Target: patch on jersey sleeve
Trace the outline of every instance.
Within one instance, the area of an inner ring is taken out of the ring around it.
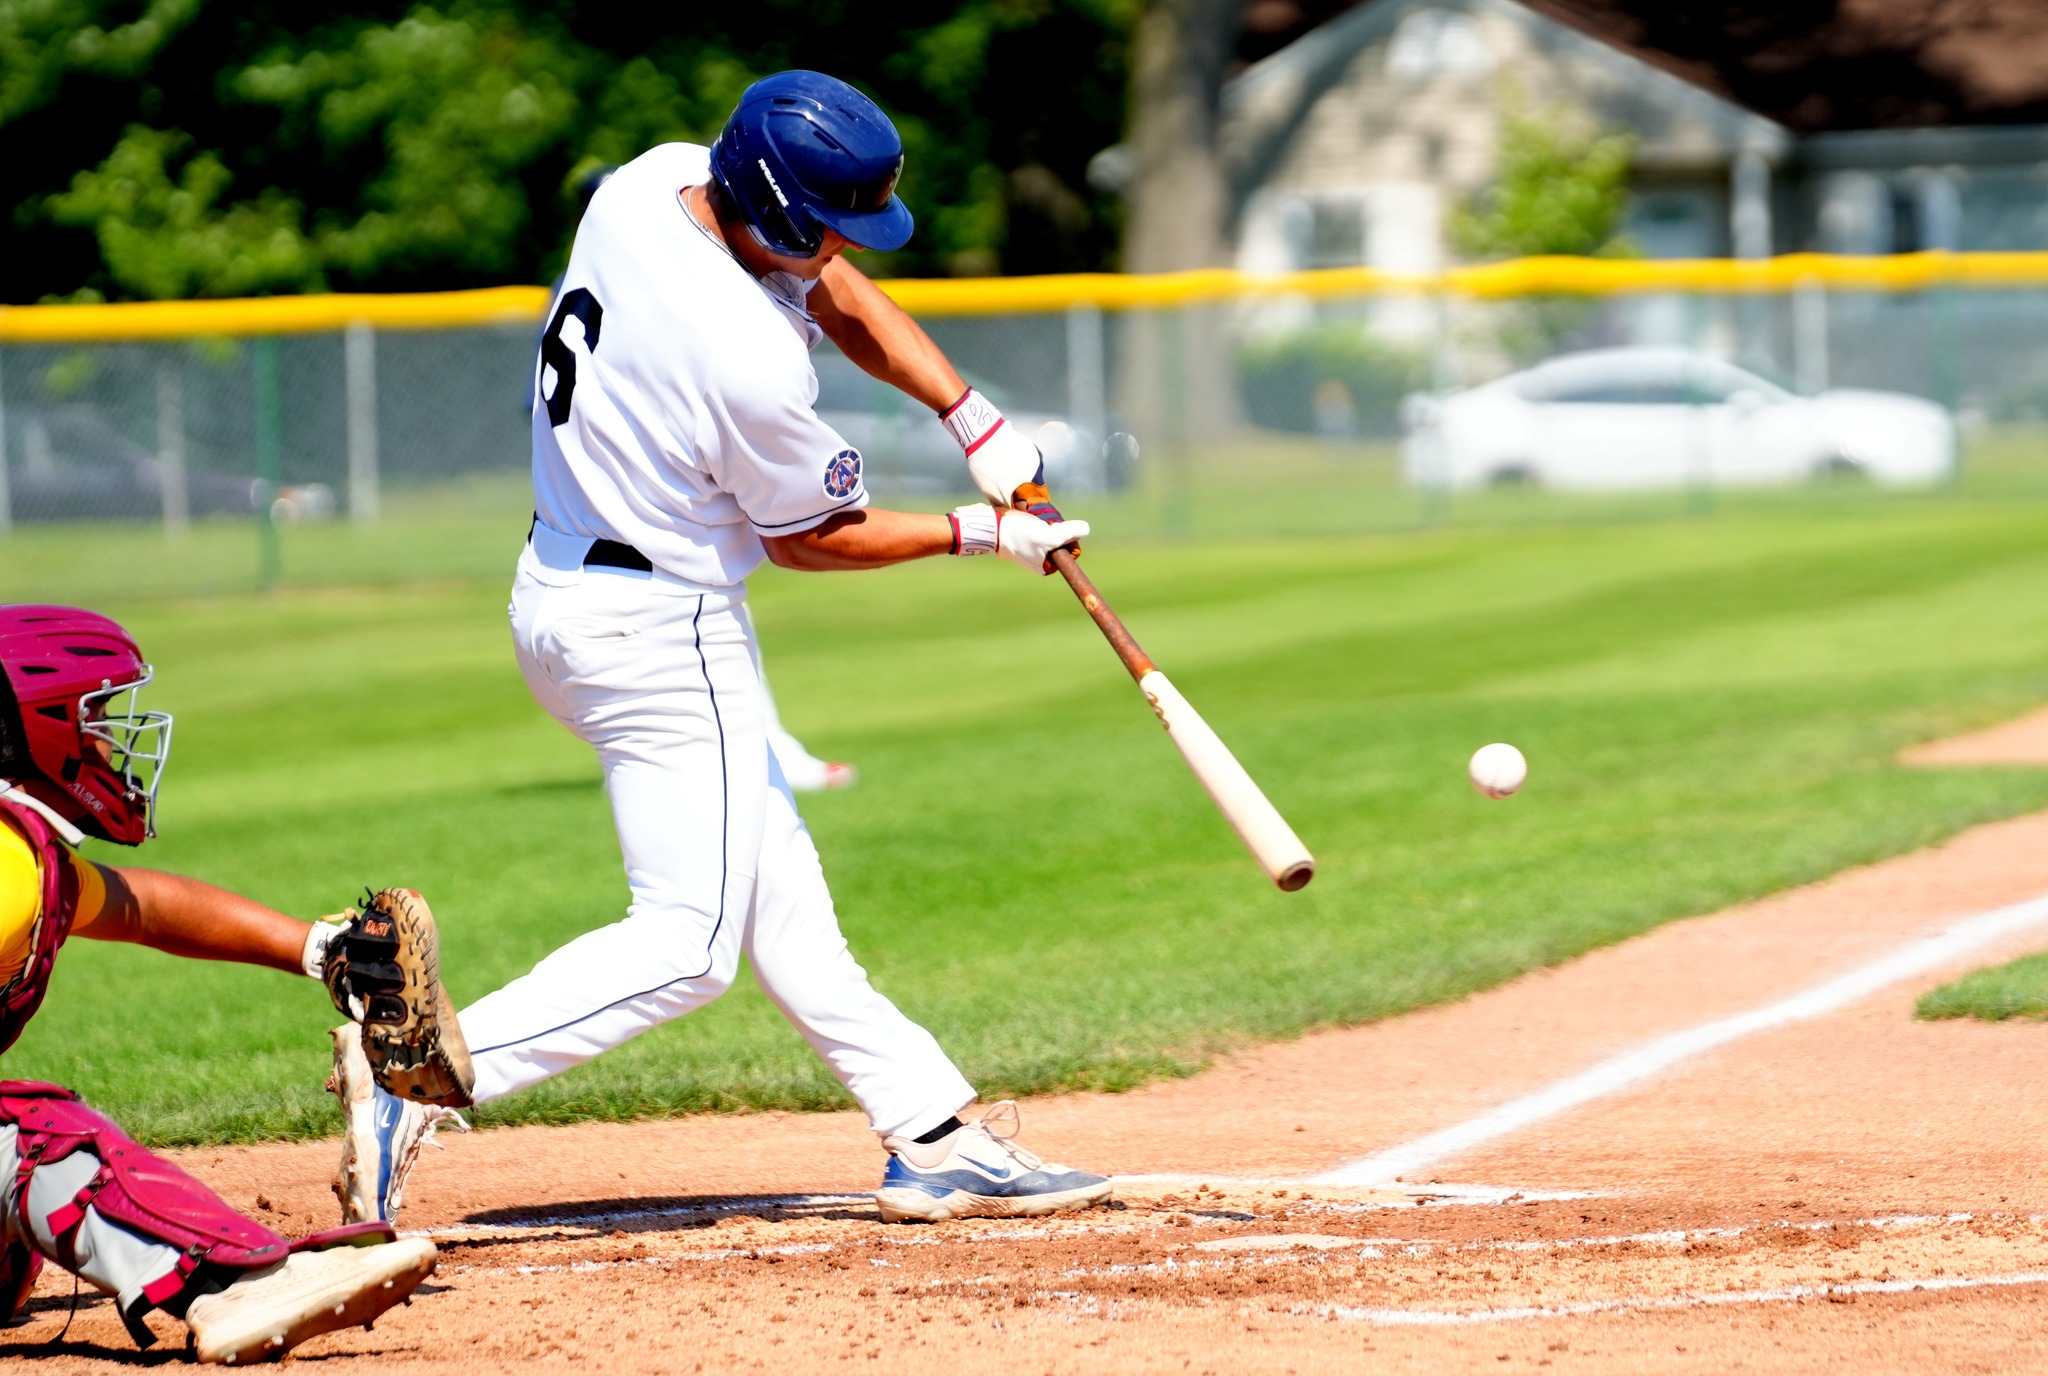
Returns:
[[[828,462],[824,471],[823,486],[824,493],[833,499],[843,499],[852,495],[860,485],[862,466],[861,456],[857,450],[849,448],[838,452]]]

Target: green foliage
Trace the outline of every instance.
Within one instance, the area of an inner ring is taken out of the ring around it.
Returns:
[[[362,189],[363,214],[349,222],[331,216],[318,235],[321,257],[358,278],[387,266],[442,262],[473,272],[504,275],[516,267],[514,247],[529,214],[518,173],[575,136],[592,58],[575,46],[525,28],[507,14],[468,6],[446,15],[421,6],[395,25],[364,27],[345,48],[278,53],[234,76],[231,89],[249,102],[272,105],[311,125],[329,162],[344,162],[368,145],[382,151],[381,165]]]
[[[1427,382],[1428,361],[1420,352],[1375,340],[1361,323],[1323,323],[1301,330],[1253,340],[1240,352],[1238,369],[1247,414],[1255,424],[1271,429],[1336,436],[1384,437],[1400,433],[1398,411],[1401,398]]]
[[[2048,507],[2038,502],[1833,497],[1725,508],[1711,520],[1593,518],[1599,507],[1557,500],[1551,525],[1272,539],[1244,533],[1317,518],[1326,482],[1284,480],[1284,446],[1238,455],[1199,520],[1220,534],[1174,542],[1123,539],[1139,508],[1102,502],[1088,560],[1130,621],[1319,854],[1316,884],[1282,896],[1263,882],[1063,588],[991,562],[934,561],[865,576],[764,573],[751,598],[788,722],[819,750],[862,764],[858,789],[804,799],[851,944],[885,993],[931,1027],[986,1093],[1123,1086],[1195,1069],[1220,1049],[1443,1001],[1656,925],[1936,840],[1974,822],[2048,805],[2048,772],[1905,770],[1893,761],[1901,744],[2009,715],[2048,691]],[[367,883],[415,883],[435,901],[453,993],[464,1003],[523,972],[560,941],[620,915],[626,893],[593,758],[532,703],[505,648],[504,585],[527,511],[511,490],[490,509],[400,510],[382,525],[304,527],[288,535],[285,592],[176,601],[206,561],[251,563],[246,526],[197,526],[175,558],[139,559],[137,531],[25,530],[0,546],[0,584],[15,590],[153,580],[152,597],[110,601],[157,664],[157,703],[179,714],[160,837],[140,859],[234,886],[300,914],[330,911]],[[67,945],[46,1007],[7,1061],[7,1074],[70,1081],[150,1140],[185,1142],[332,1132],[322,1033],[333,1012],[310,981],[82,940]],[[745,985],[715,1004],[484,1113],[490,1123],[845,1103],[837,1084],[755,988]],[[1532,758],[1531,783],[1508,803],[1476,798],[1462,775],[1468,751],[1490,739],[1515,740]],[[1024,720],[1049,767],[983,786],[991,741],[1013,738]],[[316,586],[368,575],[384,587]]]
[[[631,13],[538,0],[303,0],[299,6],[242,10],[196,0],[0,0],[0,118],[11,152],[0,164],[0,195],[15,206],[12,253],[0,254],[0,300],[74,294],[153,297],[350,288],[395,289],[545,280],[560,269],[579,208],[570,190],[591,168],[627,161],[660,141],[710,140],[749,81],[789,65],[833,71],[871,90],[899,123],[910,156],[903,187],[919,217],[919,233],[905,250],[864,260],[871,272],[1103,267],[1114,250],[1115,208],[1082,182],[1086,158],[1120,133],[1125,37],[1136,0],[914,0],[883,15],[769,0],[735,13]],[[1047,73],[1058,73],[1060,100],[1042,97]]]
[[[1504,258],[1537,255],[1634,256],[1633,247],[1618,235],[1626,210],[1628,176],[1635,140],[1630,133],[1603,133],[1586,117],[1563,107],[1532,113],[1504,101],[1500,120],[1495,178],[1493,184],[1453,212],[1447,229],[1452,243],[1462,253],[1475,258]]]
[[[1509,99],[1502,101],[1494,183],[1452,211],[1446,229],[1451,244],[1464,256],[1483,259],[1546,255],[1634,257],[1638,248],[1619,232],[1627,209],[1627,179],[1635,141],[1632,134],[1602,132],[1585,115],[1563,106],[1531,114]],[[1526,363],[1554,354],[1593,318],[1593,304],[1585,297],[1536,295],[1502,306],[1497,342],[1516,361]]]
[[[111,23],[115,14],[133,11],[137,6],[117,0],[0,0],[0,126],[54,98],[66,73],[88,73],[120,79],[133,78],[146,68],[166,43],[198,13],[203,0],[148,0],[137,16],[125,23]]]
[[[252,201],[219,204],[233,176],[214,153],[191,154],[189,136],[137,126],[130,128],[101,166],[76,175],[68,192],[50,198],[47,211],[55,222],[92,228],[108,271],[125,294],[154,299],[265,294],[278,291],[318,291],[327,286],[320,253],[301,230],[301,206],[273,189]]]
[[[1917,1018],[1935,1020],[1970,1017],[1988,1021],[2000,1021],[2017,1017],[2037,1021],[2048,1020],[2048,953],[2038,953],[1998,966],[1979,970],[1921,996],[1916,1005]]]

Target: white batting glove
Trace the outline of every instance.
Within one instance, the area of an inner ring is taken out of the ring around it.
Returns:
[[[1043,458],[1037,446],[1008,423],[997,408],[977,390],[971,388],[939,417],[943,425],[962,447],[971,479],[992,507],[1007,508],[1016,503],[1018,489],[1028,484],[1043,484]]]
[[[976,502],[956,509],[948,515],[954,530],[954,555],[966,556],[998,552],[1026,569],[1049,575],[1053,570],[1049,557],[1055,549],[1073,545],[1090,533],[1089,523],[1080,519],[1047,522],[1027,512],[998,510]]]

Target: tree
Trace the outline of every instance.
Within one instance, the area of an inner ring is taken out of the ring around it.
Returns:
[[[1588,117],[1564,108],[1531,114],[1504,102],[1498,138],[1495,180],[1489,187],[1453,211],[1448,228],[1452,244],[1465,255],[1481,259],[1539,255],[1634,256],[1635,249],[1620,234],[1627,203],[1627,183],[1634,146],[1633,135],[1601,132]]]
[[[1589,117],[1564,107],[1531,114],[1504,100],[1498,137],[1495,180],[1489,187],[1452,212],[1447,231],[1454,248],[1475,259],[1548,255],[1634,257],[1639,250],[1621,232],[1627,210],[1627,181],[1635,141],[1631,134],[1602,132]],[[1494,314],[1495,339],[1511,358],[1528,361],[1546,357],[1571,343],[1598,314],[1592,299],[1578,295],[1536,295],[1501,304]]]
[[[1236,0],[1151,0],[1140,22],[1134,48],[1129,149],[1134,165],[1126,192],[1129,218],[1125,268],[1139,273],[1219,266],[1227,257],[1225,236],[1229,205],[1218,140],[1219,104],[1241,7]]]
[[[1121,216],[1113,197],[1086,188],[1086,158],[1119,134],[1128,38],[1138,0],[903,0],[884,19],[833,0],[765,0],[716,12],[580,6],[569,0],[236,0],[0,0],[0,197],[16,208],[0,260],[0,301],[66,296],[154,297],[304,290],[437,288],[549,279],[565,255],[577,208],[569,189],[590,167],[624,161],[662,140],[711,138],[750,79],[792,65],[831,71],[870,91],[897,120],[909,154],[903,189],[918,214],[918,233],[904,250],[864,261],[876,272],[1063,271],[1111,265]]]

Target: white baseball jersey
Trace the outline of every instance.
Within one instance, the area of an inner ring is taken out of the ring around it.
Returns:
[[[634,546],[664,573],[707,588],[736,585],[766,559],[761,536],[802,532],[840,511],[867,504],[859,454],[813,411],[818,386],[808,353],[822,335],[804,306],[808,284],[784,273],[758,280],[685,210],[679,192],[710,180],[708,148],[679,143],[658,146],[624,166],[597,191],[585,214],[543,338],[532,421],[535,510],[541,523],[565,535],[616,540]]]

